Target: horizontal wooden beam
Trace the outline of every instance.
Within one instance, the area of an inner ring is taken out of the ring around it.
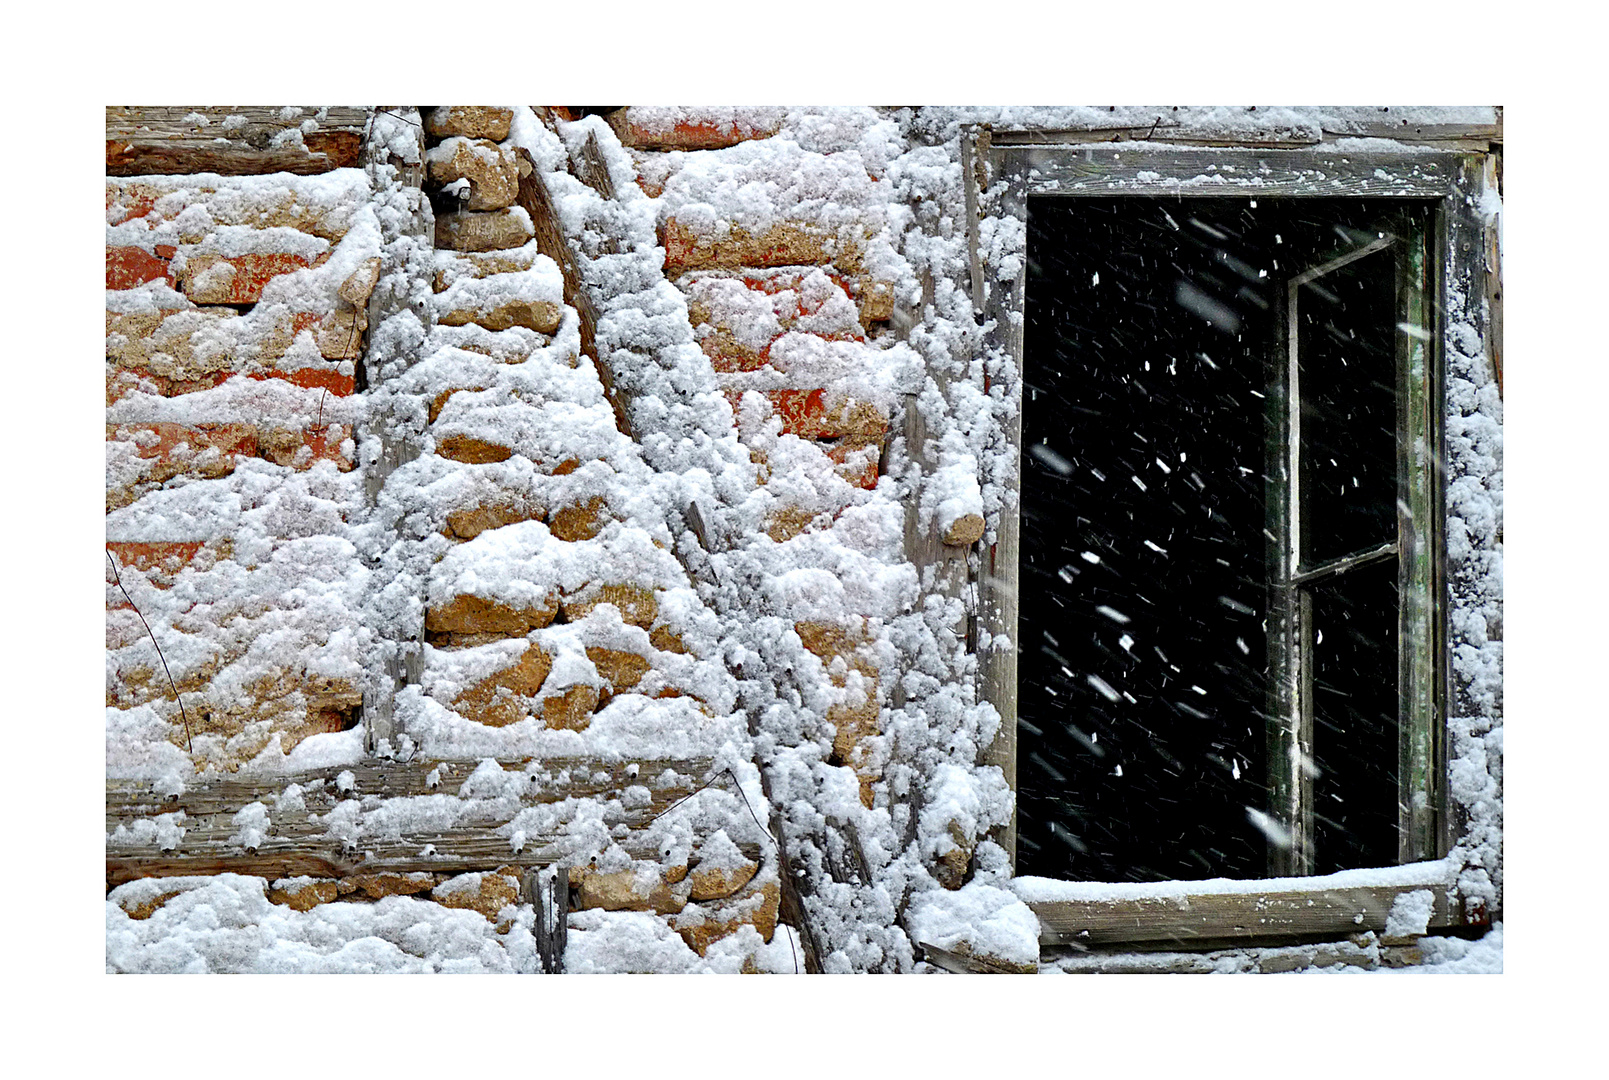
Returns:
[[[658,858],[641,831],[710,777],[711,759],[615,759],[550,759],[534,770],[522,761],[498,762],[505,771],[525,779],[517,800],[500,800],[497,814],[445,830],[421,830],[344,838],[331,828],[326,816],[342,802],[356,800],[369,811],[392,799],[433,795],[456,795],[480,763],[460,760],[371,761],[282,775],[238,775],[208,778],[172,795],[145,781],[113,780],[106,782],[107,887],[143,877],[237,873],[271,877],[299,876],[341,877],[385,871],[459,873],[508,865],[528,867],[568,864],[574,859],[574,838],[563,833],[526,836],[517,850],[508,823],[524,808],[596,796],[611,801],[601,822],[612,831],[626,830],[619,843],[634,856]],[[248,843],[234,815],[256,802],[268,807],[269,829]],[[632,785],[646,788],[649,798],[627,807],[615,799]],[[276,808],[291,785],[298,787],[302,808],[282,810]],[[170,825],[154,838],[149,824]]]
[[[1433,897],[1429,926],[1440,928],[1467,925],[1455,885],[1443,882],[1271,889],[1267,891],[1217,892],[1080,900],[1027,900],[1041,923],[1041,946],[1080,945],[1085,947],[1150,942],[1171,942],[1187,948],[1244,940],[1305,938],[1385,931],[1389,913],[1399,896],[1419,890],[1430,890]]]
[[[245,175],[285,172],[307,175],[358,165],[370,110],[365,107],[329,107],[324,109],[265,106],[193,106],[159,107],[108,106],[106,110],[106,176],[213,173],[224,175]],[[307,131],[302,128],[309,119],[315,122]]]
[[[1391,152],[1353,152],[1320,148],[1289,150],[1185,149],[1122,143],[1120,148],[1077,146],[1000,146],[997,139],[994,154],[1002,177],[1027,195],[1094,196],[1121,194],[1220,197],[1299,196],[1444,198],[1455,188],[1461,155],[1445,150],[1416,149]]]

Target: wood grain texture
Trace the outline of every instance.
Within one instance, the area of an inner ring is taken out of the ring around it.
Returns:
[[[359,165],[370,110],[365,107],[328,107],[320,120],[316,108],[298,108],[294,115],[277,106],[193,106],[159,107],[108,106],[106,110],[106,176],[213,173],[224,175],[249,175],[282,172],[306,175]],[[284,135],[311,119],[317,126],[297,138]]]
[[[1011,466],[994,542],[983,549],[979,577],[978,697],[992,703],[1001,716],[1000,730],[980,758],[980,764],[999,766],[1013,791],[1017,788],[1017,682],[1018,678],[1020,518],[1023,339],[1026,280],[1026,260],[1008,287],[996,281],[985,299],[986,348],[990,353],[1008,358],[1009,381],[1002,389],[1014,407],[1005,431]],[[1006,188],[995,214],[1027,220],[1026,182],[1022,173],[1007,171],[1017,152],[996,148],[991,155],[991,176],[1005,179]],[[1015,810],[1008,828],[996,839],[1016,865],[1017,822]]]
[[[1446,928],[1465,924],[1455,885],[1412,884],[1389,886],[1281,890],[1239,894],[1199,894],[1192,896],[1099,901],[1029,901],[1029,906],[1041,920],[1041,946],[1072,944],[1091,946],[1145,942],[1176,942],[1183,946],[1239,940],[1329,935],[1340,937],[1366,931],[1384,931],[1393,902],[1402,894],[1428,888],[1434,895],[1429,927]]]
[[[172,796],[143,781],[113,780],[106,784],[107,880],[109,886],[140,877],[230,872],[275,877],[308,874],[335,878],[384,870],[456,873],[508,865],[543,866],[566,862],[575,848],[561,835],[529,835],[516,851],[507,825],[521,809],[570,799],[597,798],[604,801],[603,825],[626,829],[621,844],[635,856],[657,859],[658,854],[640,832],[659,814],[694,791],[713,765],[709,758],[611,760],[554,758],[535,770],[518,761],[499,762],[505,772],[526,778],[518,797],[482,804],[480,815],[448,830],[391,831],[345,839],[325,817],[343,803],[357,800],[364,810],[373,810],[389,799],[456,794],[481,763],[474,761],[387,761],[374,759],[346,766],[273,776],[225,776],[199,782]],[[185,831],[176,840],[131,842],[132,829],[165,814]],[[234,815],[255,802],[266,807],[271,826],[248,847]],[[634,784],[648,788],[648,800],[626,807],[617,796]],[[277,809],[290,786],[298,787],[301,807]]]
[[[615,414],[618,430],[630,437],[631,429],[626,400],[616,386],[612,371],[599,355],[596,334],[598,312],[584,283],[578,262],[563,233],[555,207],[533,159],[522,147],[515,151],[521,162],[521,176],[516,204],[525,209],[531,218],[539,252],[553,259],[560,269],[564,282],[564,301],[578,312],[580,323],[581,351],[594,364],[606,398]]]
[[[1301,196],[1442,198],[1455,185],[1460,167],[1460,155],[1441,150],[1407,150],[1390,153],[1357,153],[1318,149],[1260,151],[1244,149],[1201,150],[1068,147],[996,147],[1003,174],[1020,182],[1025,195],[1083,195],[1140,194],[1216,197],[1249,196]]]

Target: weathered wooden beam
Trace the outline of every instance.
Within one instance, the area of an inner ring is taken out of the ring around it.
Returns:
[[[491,828],[460,828],[444,833],[421,833],[392,838],[362,838],[351,846],[338,838],[299,836],[265,839],[254,851],[218,839],[191,846],[188,836],[172,851],[153,844],[108,848],[106,860],[107,888],[145,877],[205,876],[228,872],[271,879],[303,875],[341,879],[361,874],[427,872],[451,875],[515,865],[526,868],[569,865],[577,859],[572,846],[561,836],[532,837],[516,852],[509,837]],[[656,844],[636,830],[617,841],[632,858],[658,860]],[[738,845],[747,858],[756,859],[761,852],[757,844]],[[648,816],[633,815],[639,830]]]
[[[1237,138],[1226,134],[1212,135],[1174,125],[1166,126],[1159,124],[1124,126],[1107,126],[1046,130],[995,131],[993,135],[993,145],[1001,146],[1054,145],[1058,146],[1114,142],[1152,142],[1169,145],[1232,147],[1260,149],[1293,149],[1317,145],[1319,139],[1296,135]]]
[[[1026,261],[1009,286],[999,282],[990,290],[985,307],[986,345],[989,352],[1008,361],[1001,375],[1006,398],[1015,407],[1004,428],[1010,464],[994,541],[980,552],[979,591],[978,698],[993,703],[1001,718],[1000,730],[979,757],[980,764],[999,766],[1010,788],[1016,792],[1018,747],[1017,706],[1021,513],[1020,508],[1024,345],[1022,313],[1025,309]],[[1027,203],[1024,174],[1006,166],[1023,163],[1018,151],[996,149],[991,152],[991,175],[1006,180],[996,213],[1027,221]],[[994,839],[1005,849],[1015,868],[1018,828],[1015,810],[1008,826]]]
[[[300,788],[307,807],[332,806],[340,799],[373,795],[388,798],[445,793],[454,795],[481,763],[475,760],[415,760],[405,761],[378,759],[285,774],[229,774],[192,783],[179,793],[167,796],[147,781],[113,779],[106,782],[107,821],[182,811],[189,816],[232,813],[253,802],[274,800],[293,784]],[[689,794],[712,767],[710,758],[641,759],[554,758],[543,762],[541,772],[526,774],[527,762],[514,759],[497,761],[505,771],[533,776],[531,792],[524,798],[534,803],[596,796],[639,783],[649,787],[657,799],[673,800]],[[669,770],[677,774],[678,782],[660,787],[655,780]]]
[[[1027,972],[1014,970],[981,957],[962,955],[925,942],[916,943],[922,953],[922,959],[936,967],[955,974],[1023,974]]]
[[[1461,156],[1450,151],[1426,149],[1382,153],[1341,151],[1325,148],[1263,151],[1247,149],[1201,150],[1161,150],[1154,148],[1000,147],[1001,135],[995,135],[995,150],[1002,174],[1026,196],[1047,195],[1069,196],[1123,194],[1217,197],[1258,197],[1291,196],[1443,198],[1453,187],[1459,175]]]
[[[481,818],[446,831],[417,831],[399,835],[360,835],[352,842],[333,834],[324,817],[345,800],[376,801],[457,792],[480,763],[472,761],[392,761],[372,759],[350,765],[275,776],[230,776],[206,779],[172,795],[149,782],[114,780],[106,783],[107,879],[109,886],[140,877],[232,872],[274,877],[301,875],[341,877],[384,870],[457,873],[506,865],[543,866],[564,861],[569,850],[560,836],[530,835],[516,852],[506,825],[520,809],[577,798],[608,797],[638,783],[651,791],[647,805],[610,811],[604,824],[639,831],[676,801],[692,793],[711,767],[710,759],[605,760],[584,758],[548,760],[540,771],[527,771],[523,761],[500,762],[506,772],[530,778],[516,803],[491,819]],[[165,814],[184,833],[139,843],[113,838],[120,825],[128,832]],[[233,817],[254,802],[269,808],[268,833],[247,845]],[[622,842],[629,852],[654,859],[659,853],[633,832]],[[299,790],[300,809],[282,811],[275,808],[292,784]]]
[[[286,172],[308,175],[359,164],[370,109],[357,107],[312,108],[261,106],[188,106],[166,107],[108,106],[106,110],[106,175],[113,176],[210,173],[240,175]],[[300,130],[309,119],[317,125],[311,130]]]
[[[534,933],[538,953],[543,972],[549,974],[561,974],[564,970],[564,954],[567,941],[568,875],[559,873],[557,868],[550,867],[526,872],[522,883],[526,894],[526,901],[533,904],[536,914]]]
[[[428,288],[417,278],[423,271],[408,251],[433,244],[434,225],[430,205],[422,190],[425,177],[423,126],[416,107],[384,106],[375,109],[371,122],[391,127],[401,125],[413,143],[413,154],[393,153],[393,138],[375,139],[365,147],[365,164],[372,185],[394,185],[409,212],[381,214],[382,249],[380,273],[367,305],[368,335],[358,373],[360,390],[378,390],[384,380],[421,359],[397,335],[377,333],[391,318],[410,314],[428,329],[433,321]],[[393,637],[371,662],[364,689],[362,715],[366,750],[372,753],[399,744],[394,698],[406,685],[418,683],[422,673],[422,621],[407,630],[391,627],[385,633]],[[420,436],[397,410],[401,404],[392,395],[380,394],[378,404],[367,409],[357,432],[362,457],[365,506],[373,513],[390,474],[418,457],[422,449]],[[382,530],[376,550],[387,550],[400,538],[395,522],[377,514],[376,527]],[[368,445],[377,444],[378,453],[369,459]]]
[[[581,351],[595,366],[606,397],[615,414],[617,427],[624,434],[631,435],[629,416],[620,394],[616,389],[612,371],[600,358],[596,338],[598,313],[585,285],[579,265],[561,228],[555,207],[533,159],[526,150],[520,148],[515,150],[520,162],[521,177],[516,201],[531,217],[539,252],[553,259],[559,267],[564,281],[564,301],[577,311],[580,321]]]
[[[575,170],[577,177],[607,200],[616,199],[616,193],[612,179],[594,131],[589,131],[575,164]]]
[[[1405,893],[1428,889],[1434,894],[1429,927],[1448,927],[1466,925],[1455,884],[1419,883],[1357,887],[1278,888],[1262,891],[1143,896],[1123,899],[1027,901],[1041,923],[1041,945],[1071,944],[1094,946],[1149,942],[1174,942],[1183,946],[1265,938],[1286,938],[1330,935],[1338,938],[1365,931],[1383,931],[1394,902]]]

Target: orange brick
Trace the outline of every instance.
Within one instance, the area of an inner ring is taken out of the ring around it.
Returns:
[[[787,389],[761,391],[770,399],[774,412],[783,420],[783,432],[810,439],[835,439],[853,436],[869,439],[880,437],[887,432],[888,422],[881,412],[868,403],[837,398],[830,409],[826,390]],[[741,391],[729,389],[725,391],[736,412],[742,395]]]
[[[642,149],[687,150],[719,149],[746,141],[771,137],[781,128],[781,116],[773,123],[758,125],[712,120],[678,122],[668,128],[655,127],[651,129],[633,121],[632,110],[628,108],[611,116],[611,123],[624,145]]]
[[[183,290],[190,299],[198,303],[213,304],[245,304],[258,302],[268,281],[279,275],[318,266],[328,259],[328,253],[312,259],[297,254],[271,253],[250,253],[230,258],[209,254],[191,255],[181,275]],[[233,274],[226,282],[214,282],[211,269],[222,262],[233,266]]]
[[[869,490],[876,487],[879,474],[880,445],[877,452],[851,463],[847,462],[850,455],[877,444],[881,440],[860,440],[850,436],[827,450],[827,455],[838,467],[834,470],[850,484]]]
[[[336,370],[315,368],[302,368],[293,370],[249,373],[249,377],[256,380],[282,379],[302,388],[328,390],[330,394],[337,396],[350,396],[355,390],[355,376],[345,375]]]
[[[112,554],[119,570],[130,567],[148,574],[156,574],[151,583],[158,588],[171,588],[171,576],[188,564],[202,548],[203,543],[199,541],[167,542],[109,542],[105,546]],[[118,606],[129,606],[124,599]]]
[[[152,280],[163,280],[171,287],[174,281],[167,257],[160,257],[136,246],[106,247],[106,289],[113,290],[133,289]],[[170,258],[174,249],[164,248]]]

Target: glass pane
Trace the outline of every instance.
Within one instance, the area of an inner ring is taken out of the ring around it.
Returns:
[[[1246,201],[1035,200],[1030,207],[1024,410],[1019,715],[1019,872],[1081,880],[1258,876],[1266,865],[1265,842],[1245,810],[1264,806],[1265,418],[1267,367],[1274,309],[1257,269],[1268,267],[1273,234]]]
[[[1296,322],[1301,404],[1300,427],[1301,480],[1301,555],[1304,568],[1396,539],[1396,464],[1395,265],[1391,248],[1364,257],[1297,288]]]
[[[1349,571],[1311,588],[1315,780],[1315,872],[1322,874],[1349,868],[1395,864],[1398,852],[1398,563],[1393,559]]]

